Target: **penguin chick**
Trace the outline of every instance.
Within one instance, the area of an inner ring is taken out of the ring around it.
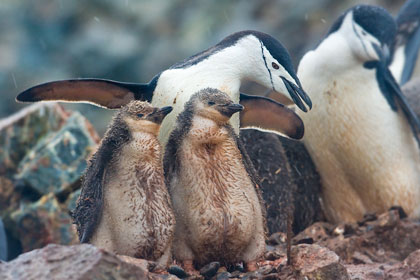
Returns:
[[[173,251],[175,259],[182,261],[187,271],[194,271],[193,263],[200,265],[216,260],[227,263],[246,262],[248,270],[256,270],[256,260],[261,257],[265,250],[265,222],[262,201],[257,188],[255,170],[242,144],[229,123],[231,115],[244,109],[242,105],[233,103],[228,95],[216,89],[207,88],[195,93],[185,105],[184,111],[178,116],[175,127],[169,138],[165,153],[164,162],[165,177],[172,201],[177,222],[175,231]]]
[[[91,159],[82,184],[82,191],[73,215],[81,243],[90,243],[113,253],[157,261],[160,267],[166,266],[170,259],[170,249],[174,231],[175,221],[168,192],[165,185],[162,162],[161,147],[157,138],[162,120],[172,111],[172,107],[155,108],[146,102],[132,101],[121,109],[119,113],[115,116],[104,137],[97,151]]]

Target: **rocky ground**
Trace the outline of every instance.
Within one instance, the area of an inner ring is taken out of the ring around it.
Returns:
[[[420,279],[420,224],[408,221],[399,210],[395,209],[379,216],[369,215],[362,221],[356,224],[344,224],[336,226],[322,222],[312,225],[294,238],[291,253],[291,264],[287,265],[285,237],[284,233],[276,233],[270,236],[267,242],[267,251],[264,257],[259,263],[259,269],[254,272],[244,272],[241,265],[234,267],[225,267],[216,262],[210,263],[200,269],[200,275],[191,276],[185,273],[178,265],[174,264],[168,269],[170,273],[166,272],[158,274],[153,272],[155,263],[144,260],[118,256],[109,253],[87,244],[67,246],[53,244],[21,255],[15,260],[0,264],[0,279],[10,280],[19,279],[175,279],[183,278],[190,279],[212,279],[216,280],[229,279],[372,279]]]

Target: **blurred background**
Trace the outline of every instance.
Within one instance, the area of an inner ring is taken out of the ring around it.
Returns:
[[[148,82],[154,75],[175,63],[200,51],[218,42],[226,36],[239,30],[253,29],[269,33],[282,42],[291,54],[295,67],[304,53],[313,47],[320,41],[336,18],[346,9],[359,3],[366,3],[380,5],[387,8],[391,13],[395,14],[404,1],[397,0],[355,1],[314,0],[310,1],[275,0],[243,1],[231,0],[227,1],[157,0],[152,1],[114,0],[69,1],[61,0],[33,0],[29,1],[3,0],[0,3],[0,118],[4,118],[25,106],[14,101],[17,94],[29,87],[42,83],[54,80],[76,78],[103,78],[131,82]],[[101,136],[113,112],[90,105],[72,104],[64,106],[81,111],[94,125]],[[246,91],[253,94],[261,93],[263,89],[247,86]]]

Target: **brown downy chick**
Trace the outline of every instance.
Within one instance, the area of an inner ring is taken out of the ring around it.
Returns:
[[[97,151],[91,159],[85,174],[82,186],[82,191],[73,215],[78,230],[80,243],[90,243],[96,246],[117,254],[157,261],[160,267],[166,266],[171,258],[170,250],[174,231],[175,221],[169,195],[165,184],[163,171],[161,146],[157,138],[162,120],[172,111],[172,107],[155,108],[146,102],[132,101],[117,113],[107,131]]]
[[[212,261],[219,261],[226,264],[230,264],[242,261],[246,263],[248,270],[256,270],[256,262],[263,254],[265,250],[265,223],[263,206],[257,188],[255,170],[240,141],[229,122],[232,115],[242,110],[243,106],[239,104],[234,104],[228,95],[218,90],[209,88],[200,91],[192,96],[185,106],[185,110],[178,116],[176,126],[170,136],[166,148],[164,160],[165,177],[170,194],[177,222],[175,232],[173,247],[173,253],[176,260],[182,261],[185,269],[190,272],[195,273],[194,264],[202,265]]]

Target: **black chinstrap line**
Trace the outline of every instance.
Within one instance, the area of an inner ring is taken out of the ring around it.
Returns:
[[[265,66],[268,71],[270,77],[270,81],[272,85],[272,88],[275,92],[274,84],[272,78],[272,74],[269,68],[268,67],[265,55],[264,54],[264,50],[262,41],[260,41],[262,56]]]

